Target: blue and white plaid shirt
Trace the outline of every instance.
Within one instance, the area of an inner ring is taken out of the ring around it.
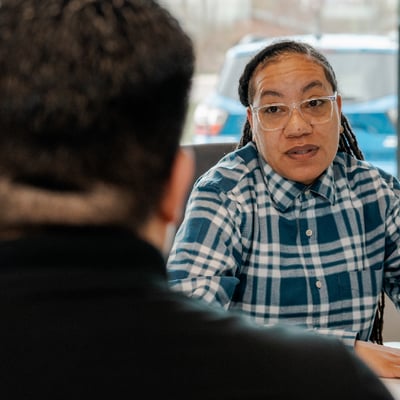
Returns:
[[[259,324],[270,325],[279,322],[292,323],[339,336],[349,345],[353,345],[356,338],[368,340],[371,331],[378,298],[382,288],[400,309],[400,184],[398,180],[375,168],[344,153],[339,153],[325,173],[310,187],[281,178],[260,156],[252,142],[243,148],[227,155],[197,181],[190,197],[185,218],[177,233],[168,262],[171,286],[175,289],[211,303],[218,303],[225,308],[238,310],[254,319]]]

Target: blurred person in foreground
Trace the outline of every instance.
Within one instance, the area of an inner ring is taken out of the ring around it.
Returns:
[[[391,399],[389,393],[373,372],[334,338],[320,338],[314,334],[284,328],[262,329],[223,311],[212,311],[209,306],[169,290],[163,251],[167,227],[178,219],[192,176],[194,160],[179,147],[194,66],[193,45],[175,19],[151,0],[2,0],[0,8],[0,196],[1,201],[0,290],[1,339],[0,396],[4,399],[38,398],[43,399],[151,398],[192,399],[232,399],[291,398],[298,394],[309,399],[336,398]]]
[[[367,362],[381,377],[400,378],[400,350],[382,345],[383,291],[400,309],[400,186],[398,180],[365,161],[347,119],[341,112],[342,103],[334,71],[326,58],[312,46],[291,40],[278,40],[263,49],[247,63],[239,83],[240,100],[247,109],[247,120],[238,149],[226,156],[198,180],[191,194],[184,220],[177,233],[168,263],[171,285],[177,290],[227,309],[239,311],[263,326],[282,322],[298,325],[326,334],[337,336]]]

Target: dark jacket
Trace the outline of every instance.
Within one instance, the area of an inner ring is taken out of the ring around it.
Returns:
[[[126,232],[108,229],[55,229],[51,234],[0,243],[0,399],[136,399],[140,398],[195,399],[352,399],[391,399],[390,395],[378,379],[338,341],[293,329],[278,327],[265,330],[222,310],[216,310],[168,289],[164,259],[156,249]]]

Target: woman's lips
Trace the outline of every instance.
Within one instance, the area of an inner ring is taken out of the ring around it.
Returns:
[[[314,145],[305,145],[303,146],[297,146],[292,148],[285,153],[291,158],[297,160],[302,159],[308,159],[314,156],[318,150],[318,147]]]

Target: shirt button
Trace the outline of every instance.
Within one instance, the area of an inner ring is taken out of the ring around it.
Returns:
[[[306,233],[306,236],[311,237],[313,233],[314,232],[310,229],[307,229],[305,233]]]
[[[315,285],[319,290],[322,286],[322,282],[319,280],[317,280],[315,284]]]
[[[303,193],[307,196],[310,194],[310,190],[307,190]]]

